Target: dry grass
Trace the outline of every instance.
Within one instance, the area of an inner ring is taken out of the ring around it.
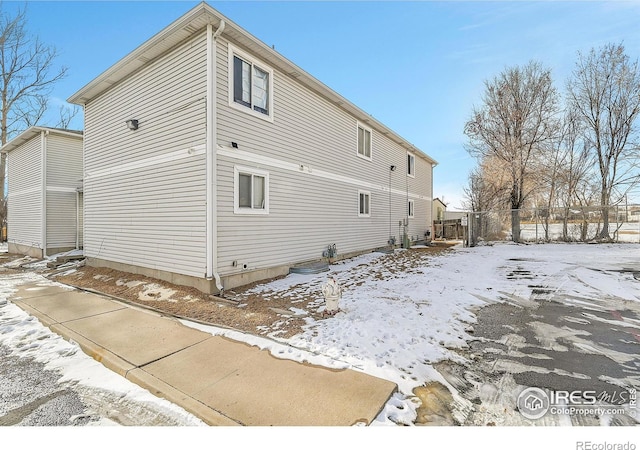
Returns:
[[[147,277],[109,269],[83,266],[51,277],[55,281],[111,295],[129,302],[151,308],[169,314],[258,335],[267,335],[287,338],[301,332],[306,318],[323,319],[321,308],[324,304],[320,291],[307,284],[298,285],[281,291],[256,289],[270,280],[252,284],[226,292],[224,299],[201,292],[194,288],[180,286]],[[436,247],[417,248],[383,256],[382,264],[373,265],[369,271],[363,264],[348,271],[353,273],[347,284],[349,289],[356,289],[362,282],[363,271],[368,276],[378,279],[388,276],[389,271],[410,273],[420,271],[428,259],[448,249],[451,245],[444,244]],[[292,308],[299,314],[293,313]]]

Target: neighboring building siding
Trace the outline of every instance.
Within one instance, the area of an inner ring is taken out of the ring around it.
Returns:
[[[407,177],[407,150],[373,129],[372,134],[372,162],[357,156],[357,119],[274,68],[274,122],[266,121],[229,106],[228,45],[224,39],[219,39],[217,49],[217,73],[218,145],[222,147],[218,153],[218,268],[222,276],[241,272],[245,263],[249,269],[259,269],[319,258],[329,244],[336,244],[339,254],[385,246],[391,234],[400,243],[398,222],[407,217],[408,198],[415,201],[415,218],[409,220],[408,235],[422,239],[431,225],[431,165],[416,155],[416,178]],[[234,165],[269,171],[270,181],[270,213],[266,215],[234,215]],[[370,191],[371,195],[371,217],[358,217],[358,190]],[[231,148],[231,142],[238,142],[238,149]],[[398,168],[393,172],[389,171],[392,164]]]
[[[83,243],[84,236],[83,232],[84,228],[83,224],[84,220],[83,204],[83,194],[84,193],[80,192],[78,198],[78,205],[77,203],[78,210],[77,212],[78,216],[78,246],[81,250],[84,246]]]
[[[82,139],[58,135],[54,133],[49,133],[46,138],[47,166],[46,222],[47,226],[47,247],[52,249],[75,248],[76,244],[77,225],[76,214],[76,189],[82,185]]]
[[[19,246],[42,248],[42,163],[41,136],[38,135],[23,145],[8,153],[8,236],[8,242]]]
[[[162,56],[85,106],[84,247],[85,256],[203,278],[206,265],[205,239],[206,225],[205,159],[204,152],[206,121],[205,99],[206,91],[206,41],[203,33]],[[139,130],[127,130],[126,119],[139,119]]]
[[[76,247],[76,218],[75,214],[76,204],[75,193],[63,192],[58,192],[49,190],[47,193],[46,223],[47,229],[47,249],[71,249]],[[48,255],[52,252],[47,252]]]

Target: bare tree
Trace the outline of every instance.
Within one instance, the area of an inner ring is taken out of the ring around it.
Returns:
[[[593,152],[599,175],[600,205],[602,209],[603,226],[596,238],[610,240],[608,206],[622,198],[640,179],[637,164],[639,159],[637,142],[632,142],[636,132],[636,120],[640,111],[640,74],[637,61],[633,62],[625,53],[623,45],[608,44],[598,50],[593,49],[586,55],[580,54],[573,74],[568,83],[568,94],[571,107],[576,110],[583,125],[584,137],[589,149]],[[618,199],[612,198],[617,193]]]
[[[77,104],[70,107],[66,105],[61,105],[59,109],[59,120],[55,127],[59,128],[68,129],[71,122],[77,115],[81,111]]]
[[[65,76],[67,71],[66,67],[54,68],[54,62],[57,55],[55,49],[41,42],[38,37],[30,35],[27,30],[26,10],[22,9],[12,18],[0,9],[0,142],[3,146],[12,136],[37,123],[41,118],[47,106],[47,96],[54,84]],[[2,153],[0,157],[0,199],[5,200],[6,154]],[[0,212],[0,220],[5,224],[7,211],[3,208]]]
[[[532,178],[530,173],[532,164],[540,150],[548,145],[557,128],[555,117],[558,103],[557,92],[553,86],[550,71],[534,61],[525,66],[509,68],[490,81],[485,82],[485,90],[482,108],[474,108],[471,119],[466,123],[465,132],[469,139],[468,152],[482,160],[491,159],[503,165],[510,175],[510,187],[509,200],[511,211],[512,240],[518,242],[520,238],[520,223],[519,210],[524,204],[532,188],[527,186],[527,180]]]

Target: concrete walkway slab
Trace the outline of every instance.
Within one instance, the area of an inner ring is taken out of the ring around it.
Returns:
[[[179,351],[211,337],[211,335],[197,330],[186,327],[177,321],[151,313],[130,308],[126,308],[104,314],[64,323],[66,327],[78,334],[89,338],[98,345],[108,349],[115,354],[134,365],[139,367]]]
[[[208,340],[144,367],[145,371],[205,404],[213,404],[227,416],[245,425],[272,426],[337,425],[370,424],[397,387],[394,383],[350,370],[337,370],[276,358],[266,351],[220,337],[214,337]],[[190,367],[190,372],[179,371],[180,367]]]
[[[125,309],[126,307],[114,301],[94,295],[75,291],[67,291],[57,292],[52,289],[32,291],[32,297],[24,297],[16,302],[24,303],[46,315],[54,322],[60,323],[87,317],[96,316],[108,312]]]
[[[55,286],[25,285],[10,300],[37,317],[55,332],[78,343],[83,351],[113,370],[157,395],[168,399],[213,425],[352,425],[357,423],[370,424],[397,388],[394,383],[351,370],[336,370],[275,358],[268,351],[190,328],[172,318],[139,309],[103,296]]]

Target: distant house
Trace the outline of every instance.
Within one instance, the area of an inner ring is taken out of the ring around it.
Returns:
[[[7,154],[8,181],[7,230],[8,251],[40,258],[60,252],[82,247],[82,159],[83,139],[82,132],[35,126],[28,129],[3,146],[1,150]]]
[[[424,239],[431,227],[432,173],[435,160],[203,2],[160,32],[73,95],[68,101],[85,107],[84,193],[85,197],[85,230],[84,250],[88,264],[139,273],[212,292],[287,273],[293,264],[322,259],[335,251],[340,258],[397,243]]]
[[[438,198],[434,198],[433,201],[432,205],[433,211],[432,216],[433,214],[433,220],[438,222],[444,220],[445,216],[445,212],[447,207],[446,205],[443,201]]]

